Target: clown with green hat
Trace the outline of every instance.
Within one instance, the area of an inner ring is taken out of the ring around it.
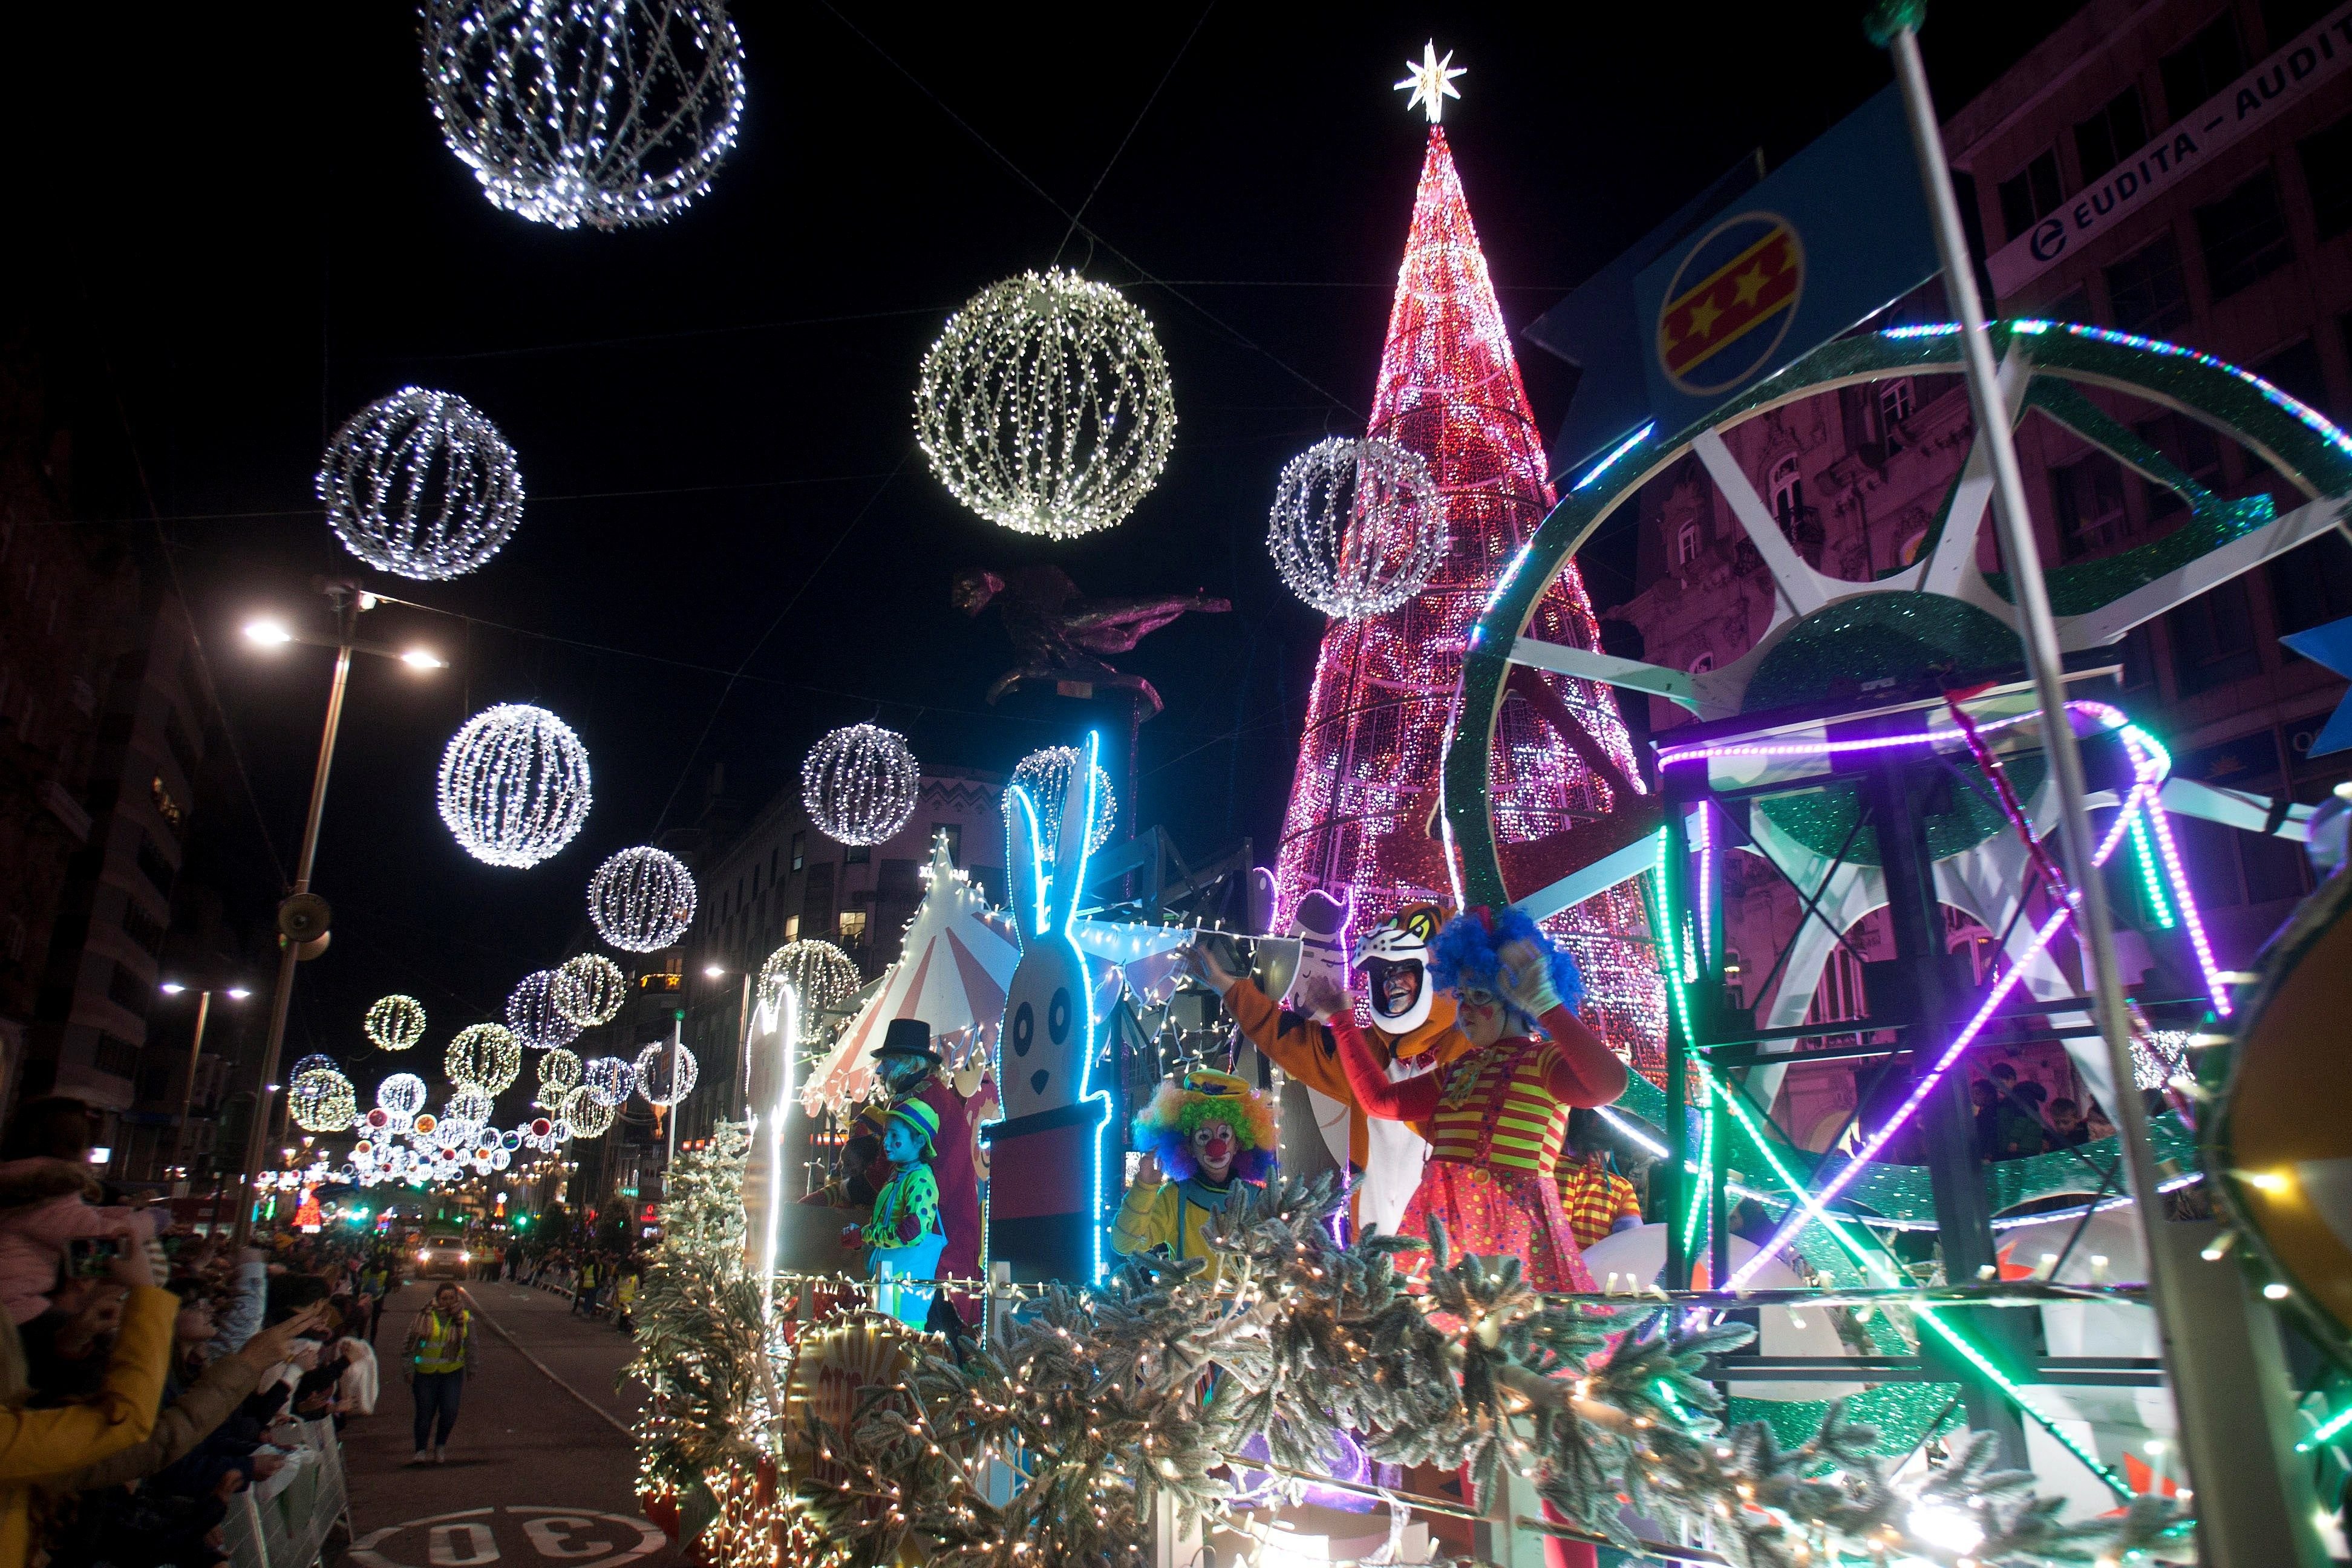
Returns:
[[[1206,1228],[1213,1215],[1234,1206],[1246,1186],[1261,1185],[1271,1176],[1276,1159],[1276,1131],[1273,1102],[1245,1080],[1230,1073],[1198,1067],[1160,1085],[1150,1104],[1134,1121],[1135,1145],[1145,1153],[1114,1224],[1112,1245],[1123,1256],[1160,1250],[1173,1259],[1206,1258],[1211,1280],[1221,1274],[1222,1258],[1205,1244]]]
[[[872,1217],[856,1234],[869,1248],[868,1273],[879,1281],[876,1305],[915,1327],[923,1327],[929,1314],[933,1291],[927,1288],[917,1291],[886,1282],[897,1279],[931,1280],[937,1277],[939,1259],[949,1239],[940,1223],[939,1188],[929,1162],[936,1156],[940,1122],[938,1112],[922,1100],[907,1100],[892,1107],[882,1134],[883,1152],[894,1172],[876,1196]]]

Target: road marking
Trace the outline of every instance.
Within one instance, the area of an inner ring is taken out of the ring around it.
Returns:
[[[380,1529],[353,1542],[348,1556],[364,1568],[486,1568],[503,1560],[499,1529],[520,1525],[522,1542],[507,1534],[504,1546],[529,1550],[524,1558],[567,1568],[618,1568],[661,1550],[667,1541],[659,1529],[641,1519],[600,1510],[544,1505],[508,1505],[500,1521],[490,1507],[428,1516]],[[423,1562],[417,1562],[417,1546],[423,1546]]]
[[[496,1321],[469,1291],[466,1294],[473,1302],[474,1310],[485,1323],[539,1372],[635,1443],[635,1435],[630,1426],[555,1373],[529,1351]]]

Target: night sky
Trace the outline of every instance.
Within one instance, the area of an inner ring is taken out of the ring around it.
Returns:
[[[460,393],[497,422],[519,454],[530,500],[520,531],[488,569],[448,584],[370,583],[469,621],[388,605],[365,618],[368,636],[434,646],[456,667],[430,677],[362,659],[336,763],[315,883],[338,911],[331,953],[304,969],[288,1051],[331,1050],[374,1079],[356,1024],[375,994],[407,990],[447,1029],[497,1012],[514,979],[584,944],[583,885],[602,857],[697,819],[716,763],[746,816],[788,780],[822,731],[870,718],[907,732],[925,763],[1005,770],[1034,746],[1073,738],[1082,714],[1038,698],[989,711],[982,692],[1011,658],[992,616],[969,622],[946,602],[955,569],[1055,562],[1097,595],[1200,589],[1233,599],[1233,615],[1186,618],[1124,661],[1157,683],[1169,708],[1143,731],[1140,815],[1202,859],[1250,834],[1271,861],[1321,620],[1281,588],[1262,543],[1279,466],[1325,433],[1361,433],[1426,132],[1390,85],[1429,37],[1469,70],[1445,120],[1507,319],[1519,328],[1752,147],[1777,164],[1889,79],[1850,5],[1483,8],[1198,6],[740,8],[751,88],[740,142],[708,197],[666,226],[618,234],[552,231],[492,207],[438,137],[420,80],[412,11],[371,4],[34,8],[7,54],[19,308],[142,468],[205,642],[241,767],[215,743],[191,866],[257,921],[292,860],[327,683],[325,651],[255,652],[236,629],[263,610],[325,621],[311,575],[364,574],[326,528],[310,488],[325,437],[357,408],[408,382]],[[983,285],[1056,258],[1124,289],[1158,325],[1181,421],[1166,477],[1125,524],[1071,544],[1024,540],[965,513],[930,475],[911,437],[917,363],[950,311]],[[464,717],[499,700],[541,702],[568,719],[591,750],[596,800],[583,835],[532,871],[492,869],[461,853],[433,810],[435,765]],[[2074,8],[2006,1],[1943,8],[1924,40],[1948,114]],[[1570,384],[1563,366],[1519,345],[1539,423],[1555,426]],[[1604,606],[1632,587],[1605,549],[1588,579]],[[92,489],[100,515],[145,520],[134,489]]]

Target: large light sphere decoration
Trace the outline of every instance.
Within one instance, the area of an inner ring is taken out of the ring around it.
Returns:
[[[494,1096],[514,1082],[521,1066],[521,1047],[516,1037],[501,1025],[486,1023],[470,1026],[453,1038],[445,1058],[445,1073],[451,1082],[462,1088],[474,1088]]]
[[[697,907],[696,889],[689,869],[673,855],[651,847],[637,847],[616,852],[600,866],[590,882],[587,902],[589,917],[603,940],[614,948],[641,953],[656,952],[675,944],[690,927]]]
[[[855,962],[839,947],[819,939],[802,939],[779,947],[763,963],[758,980],[758,992],[763,1005],[777,1006],[787,986],[798,996],[802,1045],[821,1039],[828,1026],[824,1014],[841,1010],[861,987],[862,980]]]
[[[327,447],[313,486],[331,525],[351,554],[380,570],[420,581],[443,581],[467,574],[488,563],[521,521],[525,496],[515,454],[492,422],[456,395],[407,386],[364,407],[345,423]]]
[[[520,1045],[530,1049],[543,1050],[569,1045],[581,1032],[581,1026],[559,1007],[555,994],[558,971],[543,970],[526,974],[510,994],[504,1008],[507,1026]]]
[[[586,1139],[598,1137],[610,1129],[615,1118],[615,1108],[599,1100],[592,1087],[584,1083],[568,1093],[563,1100],[558,1124],[567,1128],[571,1136]]]
[[[1010,783],[1024,787],[1038,813],[1040,835],[1045,850],[1050,856],[1058,835],[1060,816],[1071,776],[1080,763],[1081,752],[1073,746],[1048,746],[1028,754],[1014,769]],[[1087,851],[1090,855],[1108,842],[1117,823],[1118,804],[1108,772],[1097,763],[1092,769],[1094,808],[1087,833]],[[1005,803],[1007,812],[1012,809],[1009,795]]]
[[[548,1051],[539,1059],[538,1078],[542,1098],[551,1104],[559,1102],[562,1094],[580,1083],[583,1066],[581,1057],[567,1049],[558,1048]]]
[[[1422,592],[1443,562],[1449,543],[1444,503],[1424,458],[1391,439],[1329,437],[1286,463],[1279,478],[1266,538],[1267,547],[1286,584],[1310,606],[1338,619],[1358,619],[1394,610]]]
[[[402,994],[384,996],[371,1005],[363,1018],[363,1032],[369,1039],[382,1049],[396,1052],[413,1047],[421,1040],[426,1029],[426,1016],[421,1003]]]
[[[605,230],[663,222],[708,192],[717,166],[735,143],[746,93],[740,40],[721,0],[425,0],[420,30],[428,96],[446,142],[498,206],[561,229],[586,226]]]
[[[581,1087],[593,1096],[598,1104],[610,1108],[617,1108],[625,1102],[635,1083],[635,1075],[631,1064],[614,1056],[590,1059],[584,1066]]]
[[[313,1053],[298,1059],[287,1072],[287,1079],[289,1082],[309,1073],[319,1071],[341,1071],[340,1065],[332,1057],[322,1054]]]
[[[461,1122],[476,1133],[488,1124],[494,1112],[494,1103],[492,1096],[478,1089],[467,1087],[454,1092],[444,1106],[444,1123]]]
[[[462,847],[479,860],[499,867],[528,868],[552,857],[572,840],[584,821],[592,801],[589,761],[583,743],[562,720],[545,709],[525,704],[499,704],[470,718],[446,748],[438,777],[437,802],[441,816]]]
[[[919,767],[905,736],[868,722],[836,729],[823,737],[805,757],[802,767],[803,802],[815,826],[829,837],[849,846],[870,846],[885,842],[903,828],[915,811],[920,780]]]
[[[426,1086],[421,1078],[412,1073],[402,1072],[390,1075],[380,1082],[375,1092],[376,1105],[393,1120],[403,1121],[414,1117],[425,1102],[427,1092]]]
[[[582,953],[567,961],[556,970],[551,1000],[558,1012],[582,1029],[599,1026],[617,1016],[627,997],[627,978],[619,966],[599,953]]]
[[[637,1092],[656,1108],[673,1108],[690,1094],[698,1078],[698,1064],[690,1047],[657,1041],[646,1046],[637,1056],[633,1068]]]
[[[358,1119],[358,1109],[352,1081],[338,1070],[329,1068],[310,1070],[293,1079],[289,1083],[289,1104],[292,1120],[306,1131],[315,1134],[348,1131]]]
[[[917,435],[935,473],[956,499],[985,519],[1019,532],[1066,540],[1112,526],[1125,519],[1159,479],[1171,449],[1176,419],[1168,366],[1148,316],[1112,288],[1064,270],[1009,279],[981,291],[952,317],[923,359],[916,395]]]

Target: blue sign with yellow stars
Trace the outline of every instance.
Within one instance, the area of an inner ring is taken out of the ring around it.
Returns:
[[[1925,282],[1937,269],[1933,237],[1898,90],[1889,87],[1642,269],[1634,279],[1635,319],[1652,417],[1662,434],[1676,433]]]

